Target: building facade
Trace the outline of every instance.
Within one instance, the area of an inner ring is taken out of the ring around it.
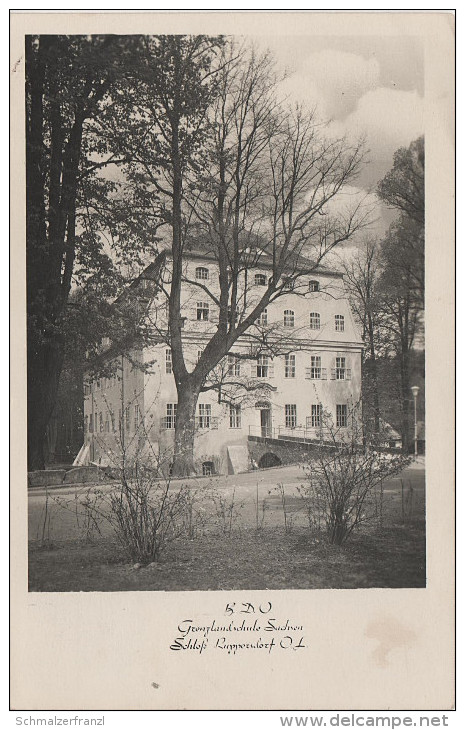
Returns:
[[[267,306],[254,325],[244,333],[210,375],[205,385],[212,388],[200,394],[196,413],[195,460],[198,473],[233,473],[253,466],[247,456],[248,437],[319,439],[324,413],[329,414],[336,428],[348,428],[351,406],[360,400],[362,342],[349,306],[341,274],[321,268],[293,279],[288,290]],[[85,382],[84,420],[85,442],[78,460],[107,465],[120,463],[122,453],[152,455],[167,470],[173,450],[177,403],[177,392],[173,374],[171,350],[168,344],[166,295],[169,290],[169,260],[159,283],[150,278],[150,266],[136,282],[147,306],[147,318],[152,334],[148,342],[124,355],[108,352],[114,368],[110,376]],[[183,351],[188,370],[193,368],[218,325],[218,313],[214,299],[219,290],[217,265],[213,257],[201,252],[190,252],[185,258],[182,289]],[[270,272],[267,261],[243,271],[238,290],[244,313],[254,307],[267,285]]]

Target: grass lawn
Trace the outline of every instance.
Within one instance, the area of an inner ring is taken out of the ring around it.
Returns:
[[[183,537],[170,544],[156,564],[136,569],[109,534],[89,542],[72,528],[72,513],[55,506],[49,543],[36,539],[36,526],[40,524],[42,497],[30,497],[29,591],[217,590],[351,588],[408,588],[425,587],[424,470],[407,470],[401,477],[413,487],[414,503],[402,516],[401,483],[397,478],[385,484],[385,509],[382,525],[362,526],[343,547],[327,544],[322,533],[310,532],[294,490],[302,478],[297,466],[281,469],[224,479],[220,484],[226,496],[234,491],[238,506],[237,519],[230,534],[223,534],[220,529],[211,529],[193,540]],[[285,533],[280,497],[273,492],[273,485],[285,482],[289,509],[293,516],[291,532]],[[256,529],[255,497],[259,478],[262,498],[267,501],[266,516],[261,530]]]
[[[425,587],[425,534],[421,522],[404,525],[394,525],[364,534],[358,533],[343,547],[329,545],[303,528],[296,528],[292,534],[285,534],[283,529],[265,528],[259,535],[253,528],[234,532],[229,536],[207,535],[195,540],[177,540],[161,557],[156,566],[137,569],[107,540],[92,544],[81,544],[75,541],[63,541],[50,550],[32,546],[29,561],[29,590],[36,591],[237,590],[396,587]]]

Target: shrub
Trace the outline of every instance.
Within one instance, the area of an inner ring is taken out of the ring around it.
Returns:
[[[385,453],[378,445],[383,436],[371,436],[364,432],[360,415],[360,404],[350,410],[346,427],[335,427],[329,414],[324,414],[320,435],[320,442],[311,462],[305,467],[307,483],[300,488],[300,495],[304,501],[311,526],[315,527],[321,523],[325,525],[330,544],[342,545],[356,528],[374,517],[374,513],[369,509],[371,500],[384,480],[400,472],[409,463],[409,459],[400,454]]]

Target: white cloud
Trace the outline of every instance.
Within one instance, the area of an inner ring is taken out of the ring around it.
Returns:
[[[368,193],[364,188],[353,185],[345,185],[340,191],[325,207],[325,212],[331,216],[340,217],[347,220],[354,210],[358,207],[357,217],[361,219],[367,217],[367,224],[369,219],[369,225],[357,234],[356,238],[372,233],[379,234],[383,232],[386,228],[386,222],[383,218],[384,207],[378,197],[373,193]]]
[[[289,94],[290,98],[302,101],[308,106],[312,107],[317,103],[320,116],[328,118],[342,118],[355,108],[359,98],[368,91],[377,87],[379,83],[380,71],[379,64],[376,58],[366,59],[358,54],[327,49],[308,55],[300,64],[298,70],[285,81],[282,86],[285,93]]]
[[[356,110],[340,125],[353,134],[366,133],[369,139],[375,141],[383,137],[387,144],[390,140],[398,146],[408,144],[422,133],[424,129],[423,100],[416,92],[401,91],[385,88],[377,88],[366,93],[359,101]]]
[[[374,57],[367,59],[357,54],[332,50],[328,49],[312,54],[306,58],[298,72],[300,76],[309,79],[318,90],[320,95],[325,101],[326,111],[329,117],[336,117],[343,116],[346,110],[354,106],[359,98],[369,90],[376,88],[379,84],[380,70],[378,61]]]
[[[368,58],[353,52],[338,51],[333,49],[324,49],[305,56],[299,63],[295,72],[281,84],[281,91],[289,100],[303,102],[308,108],[317,108],[317,116],[322,120],[332,120],[327,128],[327,133],[336,136],[345,135],[354,140],[361,136],[366,138],[370,163],[362,172],[357,184],[366,189],[374,187],[392,166],[394,153],[399,147],[406,146],[424,132],[424,101],[417,91],[408,91],[381,85],[380,63],[374,55]]]
[[[356,110],[343,121],[333,122],[330,126],[330,132],[337,136],[345,134],[351,138],[356,138],[363,134],[366,138],[371,164],[369,169],[362,175],[364,185],[374,184],[385,175],[392,165],[394,153],[399,147],[407,146],[424,132],[424,103],[422,98],[415,92],[402,91],[385,88],[378,88],[368,92],[359,100]]]

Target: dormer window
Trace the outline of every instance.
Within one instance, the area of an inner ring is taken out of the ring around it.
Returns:
[[[309,283],[309,292],[316,292],[320,291],[320,287],[319,282],[315,280],[311,280]]]
[[[345,328],[344,323],[344,316],[342,315],[336,314],[335,317],[335,331],[339,332],[343,332]]]
[[[266,276],[267,275],[259,273],[261,274],[255,274],[254,281],[255,285],[258,286],[266,286]]]
[[[196,266],[195,275],[196,279],[199,280],[208,280],[209,278],[209,269],[205,267],[201,266],[197,267]]]

